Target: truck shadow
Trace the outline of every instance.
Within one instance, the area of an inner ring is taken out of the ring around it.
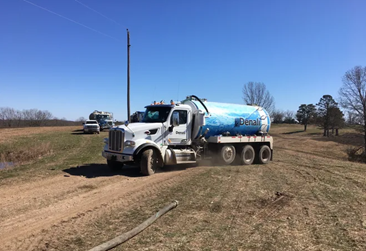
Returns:
[[[292,134],[301,133],[305,131],[303,130],[297,130],[299,131],[294,131],[282,133],[283,134],[287,135]]]
[[[110,177],[120,175],[118,176],[135,177],[141,177],[145,176],[140,173],[140,168],[136,166],[125,165],[121,170],[115,171],[111,171],[107,164],[85,164],[87,165],[78,166],[65,169],[62,171],[68,174],[74,176],[82,176],[88,178],[106,177]],[[157,170],[156,174],[160,173],[176,171],[182,171],[195,166],[194,165],[188,164],[184,165],[166,166],[158,170]]]
[[[73,132],[70,134],[75,135],[88,135],[83,133],[83,132]]]
[[[73,135],[85,135],[83,129],[77,129],[75,130],[74,130],[70,133]]]
[[[119,175],[122,176],[133,177],[137,177],[141,176],[139,168],[132,166],[124,166],[121,170],[115,171],[111,171],[107,164],[87,164],[85,165],[73,167],[66,169],[62,170],[66,173],[73,176],[83,176],[87,178],[108,177]]]
[[[172,172],[175,171],[183,171],[190,168],[197,166],[196,164],[177,164],[179,165],[174,165],[164,166],[163,168],[159,168],[156,173]]]

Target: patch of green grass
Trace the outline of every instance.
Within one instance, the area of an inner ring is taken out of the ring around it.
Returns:
[[[2,161],[7,162],[12,161],[16,166],[0,170],[0,180],[13,177],[21,179],[30,179],[35,176],[50,175],[64,169],[80,165],[94,163],[101,163],[104,159],[101,155],[105,134],[90,134],[86,135],[82,134],[73,134],[67,131],[49,132],[42,134],[35,134],[30,136],[17,138],[8,143],[0,144],[0,156],[4,156]]]

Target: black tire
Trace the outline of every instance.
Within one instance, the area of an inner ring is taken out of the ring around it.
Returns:
[[[240,159],[240,164],[245,165],[251,165],[255,159],[255,152],[254,148],[250,145],[245,145],[242,150],[241,152]]]
[[[219,160],[220,164],[229,165],[235,160],[236,154],[236,150],[234,146],[230,144],[222,146],[222,147],[219,153]]]
[[[157,171],[158,165],[158,159],[157,159],[155,151],[152,149],[148,149],[144,151],[141,156],[140,165],[141,172],[142,174],[147,176],[152,175]]]
[[[112,160],[107,160],[107,164],[111,171],[113,171],[113,172],[121,170],[124,164],[123,163]]]
[[[260,149],[258,155],[258,163],[261,164],[265,164],[269,163],[269,162],[271,158],[271,152],[270,148],[266,145],[263,145]]]

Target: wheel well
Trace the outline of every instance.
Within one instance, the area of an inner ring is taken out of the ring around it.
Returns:
[[[229,144],[234,146],[236,150],[237,153],[240,153],[242,147],[243,147],[246,145],[251,145],[254,149],[257,155],[262,145],[266,145],[270,148],[270,144],[269,142],[263,142],[265,143],[258,142],[254,142],[252,143],[226,143],[214,144],[210,144],[208,150],[214,152],[218,152],[221,148],[224,144],[225,145]],[[272,159],[273,154],[272,154],[271,155],[271,161]],[[274,151],[271,149],[271,154]]]
[[[233,145],[237,148],[240,148],[241,146],[250,145],[253,147],[256,152],[260,152],[259,151],[261,147],[261,146],[266,145],[269,147],[270,147],[270,146],[269,142],[263,142],[265,143],[257,142],[258,143],[254,142],[253,143],[239,144],[241,143],[237,144],[235,144]]]
[[[151,149],[157,153],[158,161],[160,166],[162,167],[164,162],[163,161],[160,150],[154,145],[152,144],[144,144],[137,148],[134,154],[134,159],[136,164],[139,164],[140,162],[142,153],[146,150]]]

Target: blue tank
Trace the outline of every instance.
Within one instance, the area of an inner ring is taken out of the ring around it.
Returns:
[[[206,110],[200,102],[196,100],[186,100],[181,103],[183,103],[191,106],[194,111],[198,109],[205,112],[205,125],[201,127],[193,138],[199,137],[208,127],[209,131],[205,136],[207,138],[211,136],[217,136],[229,132],[231,136],[242,135],[254,135],[260,133],[268,133],[270,126],[270,118],[268,112],[262,108],[257,106],[234,104],[212,102],[204,101],[203,103],[207,108],[209,113],[207,114]]]

